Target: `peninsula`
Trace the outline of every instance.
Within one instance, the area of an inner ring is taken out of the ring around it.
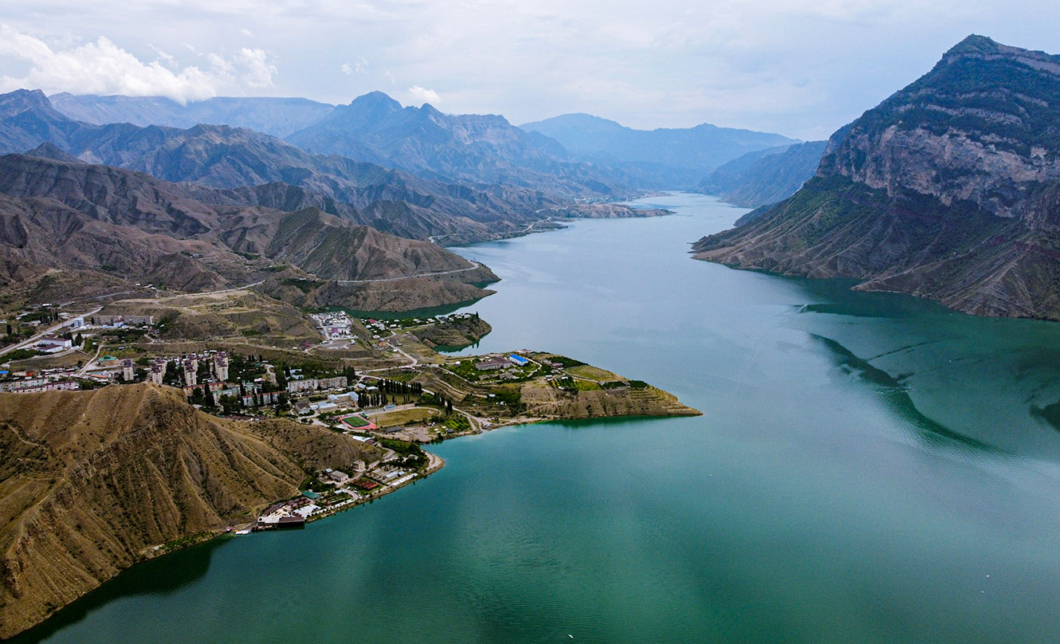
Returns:
[[[382,320],[355,317],[341,310],[302,316],[296,308],[259,307],[261,295],[238,289],[157,302],[129,299],[75,317],[45,308],[26,316],[57,321],[50,336],[8,353],[8,368],[0,378],[0,449],[5,455],[0,473],[0,638],[8,638],[32,626],[134,564],[220,535],[296,527],[386,495],[442,468],[442,460],[424,450],[423,445],[513,424],[613,416],[700,415],[664,391],[564,356],[538,351],[517,351],[473,357],[448,357],[433,348],[470,346],[491,330],[476,314]]]

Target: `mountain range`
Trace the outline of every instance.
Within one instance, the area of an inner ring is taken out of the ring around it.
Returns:
[[[316,290],[329,295],[317,300],[317,306],[355,306],[388,279],[444,273],[403,285],[421,292],[431,305],[472,300],[488,293],[470,284],[497,280],[492,273],[432,243],[395,237],[308,206],[292,213],[248,203],[244,193],[160,180],[146,174],[117,168],[55,159],[62,152],[47,146],[37,155],[7,155],[0,158],[0,291],[7,301],[55,301],[75,293],[81,297],[101,295],[144,283],[179,291],[206,291],[261,282],[261,289],[281,293],[283,284],[300,279],[299,305]]]
[[[570,161],[564,148],[549,138],[522,131],[498,115],[447,115],[428,104],[418,107],[405,107],[382,92],[371,92],[337,108],[320,121],[288,136],[286,140],[308,151],[336,155],[411,171],[421,176],[440,180],[498,184],[536,189],[563,196],[607,198],[633,195],[633,186],[623,185],[621,177],[592,165]]]
[[[357,98],[347,105],[332,106],[303,99],[218,98],[182,106],[166,98],[147,97],[55,95],[54,107],[69,118],[103,126],[122,122],[146,128],[153,125],[186,129],[206,124],[245,128],[286,138],[293,146],[317,155],[339,155],[346,159],[411,172],[420,179],[445,184],[502,185],[508,188],[526,188],[564,198],[614,199],[635,196],[637,187],[623,182],[630,177],[591,165],[571,161],[562,146],[547,137],[531,134],[509,124],[503,117],[492,115],[447,115],[430,106],[405,107],[382,92],[373,92]]]
[[[1060,131],[1060,57],[1003,45],[981,36],[970,36],[947,52],[931,71],[833,135],[815,176],[792,197],[757,214],[735,229],[702,239],[693,246],[696,258],[795,275],[854,278],[863,290],[896,291],[935,299],[956,310],[985,315],[1060,319]]]
[[[827,145],[827,141],[815,141],[768,149],[749,153],[725,164],[714,171],[698,184],[697,189],[707,194],[717,195],[727,202],[740,207],[755,208],[776,203],[791,196],[808,180],[814,176]]]
[[[637,130],[623,126],[616,122],[587,114],[567,114],[540,121],[521,125],[522,129],[549,137],[557,141],[578,160],[617,168],[639,179],[638,186],[659,189],[673,189],[693,186],[716,168],[749,152],[797,143],[792,139],[779,135],[702,124],[691,128]]]
[[[636,215],[645,214],[621,206],[574,202],[570,197],[507,184],[447,183],[334,155],[313,155],[277,138],[250,130],[220,125],[199,125],[186,129],[125,124],[94,125],[73,120],[58,112],[42,92],[23,90],[0,96],[0,152],[23,152],[47,142],[82,161],[142,171],[172,182],[193,182],[218,188],[245,188],[243,200],[288,212],[312,206],[334,215],[396,235],[418,239],[433,238],[442,243],[464,243],[512,235],[548,217]]]
[[[583,114],[565,115],[516,128],[499,115],[446,115],[430,105],[405,107],[380,91],[355,98],[350,104],[335,106],[302,99],[242,98],[217,98],[182,105],[166,98],[56,94],[51,97],[54,107],[69,118],[92,124],[129,123],[140,126],[158,125],[186,129],[202,124],[224,125],[249,129],[280,137],[310,152],[333,154],[411,172],[427,179],[529,187],[563,195],[603,198],[623,197],[638,189],[672,189],[693,186],[715,168],[750,151],[795,143],[784,136],[704,125],[692,128],[643,131],[626,128],[612,121]]]
[[[220,124],[249,129],[282,138],[317,122],[336,108],[332,105],[302,98],[257,98],[217,97],[205,100],[182,103],[163,97],[146,97],[79,95],[60,93],[49,97],[55,109],[73,120],[98,125],[125,123],[141,126],[159,125],[185,129],[201,124]]]

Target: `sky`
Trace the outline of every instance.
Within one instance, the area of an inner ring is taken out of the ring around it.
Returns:
[[[1060,54],[1060,4],[1054,0],[537,0],[275,0],[5,0],[0,7],[0,92],[25,87],[48,93],[162,95],[184,103],[219,96],[300,96],[330,103],[345,103],[369,91],[382,90],[405,104],[430,103],[446,113],[500,113],[515,125],[575,111],[596,114],[635,128],[686,127],[702,123],[780,133],[805,140],[822,139],[930,69],[946,50],[973,32],[1007,44]]]

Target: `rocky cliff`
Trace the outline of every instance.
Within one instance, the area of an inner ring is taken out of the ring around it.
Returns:
[[[737,229],[702,239],[693,247],[697,258],[738,266],[813,277],[841,277],[861,280],[860,289],[904,292],[935,299],[950,307],[975,314],[1060,319],[1060,57],[1002,45],[981,36],[971,36],[950,50],[929,73],[833,135],[815,177],[790,199],[762,212]]]

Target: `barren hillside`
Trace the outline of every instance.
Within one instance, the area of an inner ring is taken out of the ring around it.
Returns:
[[[51,392],[39,394],[0,394],[0,638],[7,638],[43,620],[53,612],[152,553],[156,545],[252,519],[255,511],[276,500],[293,495],[307,468],[346,467],[355,461],[377,459],[372,448],[329,431],[288,421],[241,423],[211,417],[187,405],[180,391],[145,384],[80,392]]]

